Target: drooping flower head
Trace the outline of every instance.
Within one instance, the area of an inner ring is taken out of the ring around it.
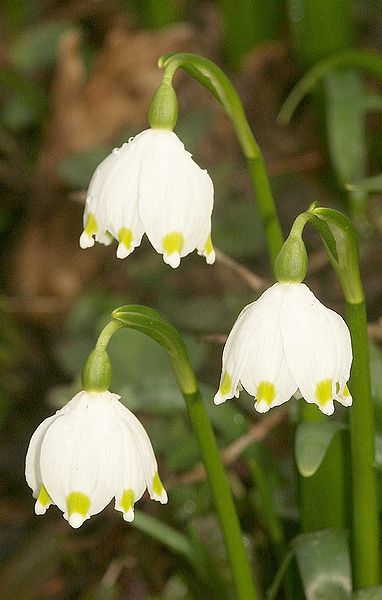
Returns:
[[[36,500],[35,509],[36,514],[44,514],[51,504],[56,504],[72,527],[77,528],[92,515],[101,511],[115,497],[115,508],[123,513],[123,517],[127,522],[134,519],[134,503],[141,498],[146,488],[151,498],[166,504],[167,495],[159,477],[155,456],[147,433],[137,418],[119,400],[119,396],[108,391],[97,392],[81,391],[63,408],[43,421],[32,436],[26,458],[26,478]]]
[[[299,392],[307,402],[316,404],[328,416],[334,412],[333,399],[345,406],[351,406],[352,400],[347,384],[350,374],[352,355],[350,333],[342,317],[335,312],[325,307],[304,283],[276,283],[257,300],[243,309],[229,334],[223,353],[223,365],[220,386],[214,400],[217,405],[238,394],[242,388],[256,398],[255,408],[260,412],[264,412],[289,400],[291,396]]]
[[[155,250],[163,255],[163,260],[174,268],[179,265],[180,259],[195,250],[206,257],[207,263],[212,264],[215,259],[211,238],[211,216],[213,205],[213,184],[208,174],[198,166],[175,133],[166,129],[147,129],[114,150],[99,166],[92,177],[87,195],[84,216],[84,230],[80,238],[81,248],[93,246],[95,241],[108,245],[114,237],[118,242],[117,254],[118,258],[125,258],[141,243],[142,235],[146,233]]]

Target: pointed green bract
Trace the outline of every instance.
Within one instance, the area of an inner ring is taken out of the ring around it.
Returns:
[[[101,392],[109,389],[112,377],[112,372],[110,360],[108,354],[103,348],[96,347],[89,355],[84,364],[81,375],[82,379],[82,383],[85,390],[91,392]]]
[[[171,82],[172,76],[166,76],[165,74],[164,79],[154,95],[150,105],[148,117],[151,128],[158,129],[173,130],[176,124],[178,116],[178,103],[176,94]]]

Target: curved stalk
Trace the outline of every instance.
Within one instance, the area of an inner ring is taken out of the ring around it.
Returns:
[[[352,541],[354,586],[356,590],[379,585],[381,580],[379,547],[380,533],[376,474],[374,465],[375,461],[375,435],[374,414],[371,393],[370,372],[366,312],[363,287],[360,273],[358,244],[354,227],[346,216],[335,210],[324,208],[314,208],[310,214],[327,224],[330,234],[335,242],[335,254],[333,251],[331,239],[323,229],[319,229],[325,243],[331,262],[340,282],[346,301],[346,318],[352,338],[353,360],[349,385],[353,398],[353,405],[349,412],[351,455],[352,499]],[[312,218],[312,225],[317,226],[317,220]]]
[[[156,311],[144,307],[131,305],[116,309],[112,314],[113,319],[120,325],[141,331],[155,340],[166,349],[173,370],[180,390],[184,398],[192,428],[198,443],[203,463],[206,470],[217,514],[219,519],[236,588],[238,600],[257,600],[258,597],[238,517],[215,437],[184,342],[177,330],[164,320],[160,316]]]
[[[364,302],[354,304],[346,302],[346,318],[351,333],[354,356],[349,387],[355,400],[349,414],[352,469],[352,527],[353,549],[353,579],[355,589],[359,589],[376,586],[381,583],[379,536],[380,527],[379,522],[376,475],[375,468],[375,435],[374,418],[371,393],[366,311]]]
[[[186,403],[188,415],[197,440],[209,481],[217,514],[219,518],[232,570],[239,600],[257,600],[257,596],[238,518],[234,503],[210,421],[199,388],[193,394],[183,394]]]
[[[247,160],[253,186],[260,215],[265,233],[272,268],[283,243],[284,238],[274,201],[268,176],[261,150],[255,139],[247,120],[241,101],[234,87],[224,72],[211,61],[203,57],[188,53],[173,53],[162,56],[158,62],[159,66],[165,69],[164,78],[172,78],[177,68],[181,68],[185,70],[202,85],[211,92],[220,103],[231,121],[243,153]]]

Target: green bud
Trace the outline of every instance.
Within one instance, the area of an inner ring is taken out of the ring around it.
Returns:
[[[112,377],[112,370],[109,356],[105,350],[96,347],[89,355],[84,364],[81,375],[82,379],[83,389],[87,391],[101,392],[109,389]]]
[[[178,103],[176,94],[170,82],[163,81],[154,95],[150,105],[148,116],[149,123],[151,128],[173,130],[176,124],[178,116]]]
[[[277,280],[281,283],[285,283],[289,282],[294,283],[301,283],[306,276],[308,264],[308,258],[305,245],[300,235],[293,233],[292,232],[284,243],[276,259],[275,266],[275,272]]]

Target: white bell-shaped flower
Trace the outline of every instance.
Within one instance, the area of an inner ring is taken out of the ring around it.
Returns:
[[[117,257],[124,258],[140,244],[144,231],[156,250],[163,255],[163,260],[174,268],[179,265],[180,259],[195,250],[206,257],[207,263],[212,264],[216,258],[211,239],[211,216],[213,205],[213,185],[208,173],[194,162],[190,153],[186,151],[183,144],[173,131],[164,129],[147,129],[114,150],[99,166],[92,177],[88,191],[84,215],[84,230],[80,238],[80,247],[85,248],[94,245],[94,240],[108,245],[114,237],[118,242]]]
[[[134,519],[134,503],[141,498],[146,488],[151,498],[166,504],[167,495],[159,477],[155,456],[147,433],[137,418],[119,400],[119,396],[108,391],[100,392],[81,391],[63,408],[43,421],[32,436],[26,458],[26,479],[36,499],[35,514],[44,514],[49,506],[55,503],[63,512],[65,517],[74,528],[81,526],[84,521],[102,510],[114,496],[116,509],[122,512],[126,522]]]
[[[255,408],[260,412],[264,412],[289,400],[292,395],[300,393],[307,402],[316,404],[322,412],[329,415],[334,412],[334,399],[346,406],[352,405],[352,399],[346,384],[349,378],[352,359],[352,353],[350,333],[342,317],[322,304],[304,283],[276,283],[257,300],[243,309],[229,334],[223,353],[223,365],[220,386],[214,400],[217,405],[238,394],[242,388],[256,398]]]

